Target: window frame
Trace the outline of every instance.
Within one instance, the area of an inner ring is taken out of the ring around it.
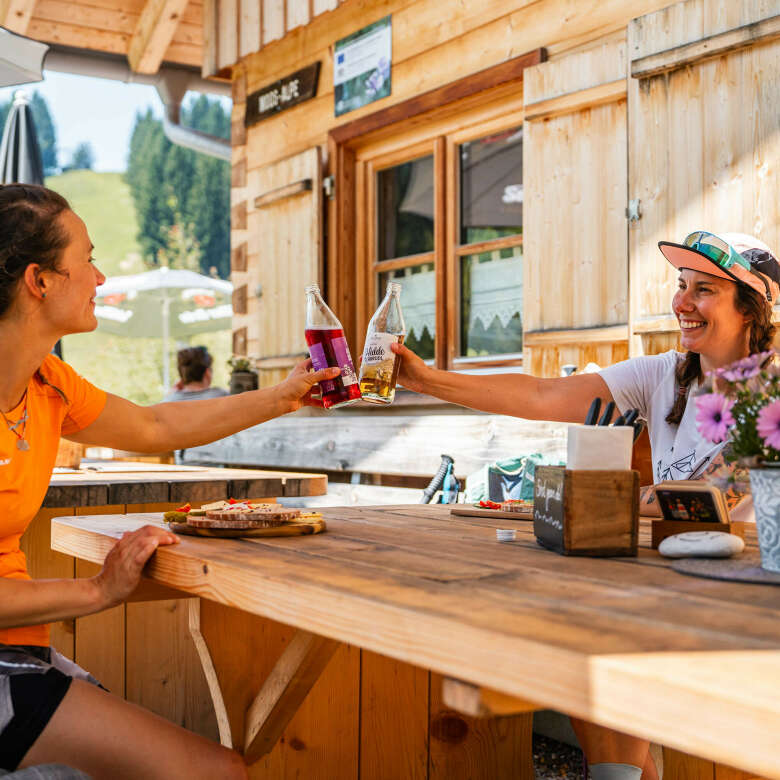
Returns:
[[[367,213],[366,187],[371,178],[366,163],[383,161],[388,167],[423,155],[416,152],[426,144],[439,143],[443,148],[435,157],[435,215],[444,210],[445,220],[434,220],[435,248],[439,253],[435,267],[437,277],[435,363],[438,368],[479,371],[489,366],[507,370],[522,370],[522,357],[519,353],[472,358],[455,356],[459,334],[459,257],[481,245],[473,244],[456,256],[455,251],[458,235],[457,176],[451,175],[455,160],[455,142],[470,140],[524,124],[523,70],[546,60],[546,50],[539,48],[506,62],[334,127],[328,134],[328,163],[336,193],[328,202],[328,252],[325,277],[330,302],[341,314],[350,341],[362,350],[367,324],[378,303],[374,268],[368,265],[366,249],[368,221],[360,216]],[[490,241],[490,249],[522,242],[515,236]],[[386,262],[405,265],[408,257]]]

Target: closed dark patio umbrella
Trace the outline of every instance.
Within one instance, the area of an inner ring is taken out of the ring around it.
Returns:
[[[4,184],[10,183],[43,184],[43,165],[34,122],[26,93],[20,90],[15,93],[12,107],[8,114],[0,143],[0,182]]]

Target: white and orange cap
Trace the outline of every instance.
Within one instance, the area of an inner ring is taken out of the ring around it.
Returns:
[[[777,301],[780,290],[780,265],[766,244],[755,237],[740,233],[725,233],[718,235],[702,230],[689,234],[680,244],[661,241],[657,246],[671,264],[678,269],[686,268],[733,281],[750,287],[764,296],[770,306]]]

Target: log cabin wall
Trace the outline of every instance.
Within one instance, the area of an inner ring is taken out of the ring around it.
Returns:
[[[679,238],[697,226],[756,233],[771,245],[778,246],[777,182],[778,120],[777,0],[695,0],[671,5],[665,0],[606,2],[477,0],[448,7],[446,20],[436,0],[385,0],[370,3],[348,0],[306,19],[286,1],[283,25],[251,12],[246,0],[239,15],[226,14],[229,3],[211,9],[215,27],[206,36],[207,63],[232,74],[234,89],[233,269],[236,286],[248,285],[247,313],[235,315],[235,349],[264,357],[263,385],[279,381],[296,355],[302,353],[303,295],[291,294],[300,283],[300,266],[285,254],[286,235],[293,235],[299,224],[274,215],[276,238],[258,234],[254,204],[268,169],[310,149],[319,148],[326,174],[336,173],[337,184],[355,188],[355,181],[337,179],[343,167],[338,155],[354,155],[354,145],[328,145],[329,132],[544,46],[548,61],[526,69],[509,102],[523,101],[516,113],[524,131],[523,322],[523,369],[537,375],[558,375],[562,364],[612,363],[629,355],[662,351],[678,344],[677,325],[669,316],[674,274],[657,253],[659,239]],[[333,49],[337,40],[391,13],[393,38],[392,96],[338,118],[334,116]],[[315,61],[323,62],[317,98],[245,130],[245,95]],[[359,264],[337,265],[328,257],[323,281],[330,289],[356,352],[373,302],[366,297],[368,271]],[[284,334],[261,315],[262,298],[253,302],[258,269],[266,265],[269,276],[291,274],[296,284],[286,288],[285,328],[297,329],[297,335]],[[327,221],[346,233],[330,240],[336,250],[370,228],[370,220],[354,223],[332,218],[344,207],[343,192],[324,202]],[[452,368],[452,344],[436,350],[436,364]],[[398,125],[402,129],[437,121],[443,110]],[[626,206],[637,200],[637,215],[627,221]],[[715,58],[706,44],[711,35],[719,42]],[[451,279],[439,288],[454,302]]]
[[[234,90],[233,278],[238,287],[248,284],[248,313],[234,316],[235,348],[263,358],[262,384],[279,381],[298,350],[302,354],[303,295],[289,297],[285,328],[297,326],[298,348],[258,313],[263,302],[252,302],[258,267],[268,265],[291,270],[296,264],[267,250],[267,233],[261,237],[253,227],[254,203],[263,169],[314,147],[321,148],[327,173],[336,173],[334,160],[328,160],[328,133],[335,128],[545,46],[549,60],[527,75],[531,98],[526,103],[539,103],[534,117],[524,125],[528,147],[540,150],[538,160],[526,150],[525,192],[544,196],[526,203],[524,264],[527,301],[523,327],[530,334],[523,357],[534,373],[556,375],[562,363],[610,363],[628,356],[628,297],[625,210],[626,186],[626,28],[632,18],[668,5],[668,0],[645,0],[628,4],[617,0],[605,2],[478,0],[448,7],[446,20],[437,0],[385,0],[369,3],[348,0],[272,41],[266,34],[268,4],[249,14],[250,3],[241,3],[241,13],[231,15],[225,2],[204,12],[216,22],[206,37],[206,73],[232,67]],[[391,13],[393,38],[392,96],[338,118],[334,117],[333,48],[337,40]],[[323,62],[317,98],[244,129],[246,95],[317,60]],[[365,296],[355,283],[336,310],[352,337],[353,349],[359,349],[366,315],[355,300]],[[533,285],[554,284],[555,300],[535,301]],[[587,259],[571,251],[580,230],[590,243]],[[531,226],[531,214],[557,212],[558,226],[549,221]],[[584,185],[577,167],[585,161],[593,175]],[[580,93],[569,107],[552,104],[572,93]],[[550,260],[552,251],[567,273],[557,273]],[[550,229],[558,236],[554,248],[544,238]],[[551,183],[550,167],[567,169]],[[611,176],[603,182],[594,174],[606,168]],[[339,208],[338,198],[327,202],[329,212]],[[278,232],[293,231],[278,220]],[[273,241],[276,253],[285,242]],[[522,83],[514,95],[522,100]],[[522,104],[517,115],[523,121]]]
[[[629,25],[629,199],[640,199],[642,216],[629,230],[631,347],[634,354],[659,352],[676,347],[678,330],[668,305],[676,287],[677,274],[669,264],[657,262],[657,242],[676,235],[678,241],[694,229],[755,234],[776,251],[780,243],[780,210],[777,195],[780,184],[780,110],[780,2],[752,0],[688,0],[632,21]]]

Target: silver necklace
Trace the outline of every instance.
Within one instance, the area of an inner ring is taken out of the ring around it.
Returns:
[[[3,418],[8,428],[17,438],[16,446],[18,450],[25,451],[30,450],[30,444],[25,440],[26,430],[26,424],[28,420],[27,397],[25,392],[25,402],[22,416],[14,423],[0,409],[0,414]],[[21,426],[22,428],[21,433],[17,430]]]

